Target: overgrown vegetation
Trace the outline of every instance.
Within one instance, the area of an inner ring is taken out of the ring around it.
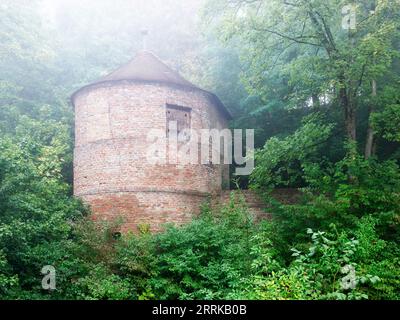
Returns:
[[[0,7],[0,299],[400,299],[400,184],[399,111],[400,105],[399,20],[400,4],[398,0],[349,1],[354,4],[358,21],[356,30],[342,30],[342,9],[348,1],[337,0],[248,1],[234,0],[194,1],[184,9],[171,0],[162,2],[162,11],[153,10],[155,1],[149,1],[141,10],[130,10],[126,1],[92,2],[86,0],[61,2],[55,24],[40,15],[42,0],[2,0]],[[249,179],[242,179],[239,184],[256,190],[265,200],[272,218],[255,224],[238,189],[227,206],[212,209],[205,203],[201,215],[183,227],[169,226],[161,233],[126,234],[117,239],[113,234],[114,226],[96,224],[90,220],[90,210],[72,196],[73,111],[67,100],[74,90],[127,60],[140,45],[140,29],[145,15],[160,24],[150,45],[163,58],[193,81],[217,93],[234,114],[233,128],[256,128],[256,167]],[[296,204],[281,204],[269,194],[274,188],[299,188],[303,194]],[[47,264],[56,268],[56,291],[42,290],[40,271]],[[204,36],[200,36],[191,19],[203,5]],[[172,17],[173,23],[163,20],[166,12]]]
[[[40,268],[41,260],[50,263],[57,269],[57,290],[46,294],[35,282],[38,276],[22,273],[14,279],[6,276],[6,270],[2,271],[2,298],[67,299],[367,299],[398,299],[400,253],[396,241],[382,239],[379,228],[380,220],[368,214],[356,221],[353,227],[342,228],[333,223],[323,231],[304,227],[319,221],[322,225],[325,212],[321,209],[321,215],[310,223],[299,220],[292,220],[289,227],[287,218],[291,217],[294,208],[280,207],[287,216],[264,221],[259,224],[254,223],[241,199],[240,192],[232,193],[231,202],[217,211],[204,206],[202,214],[191,223],[182,227],[168,226],[164,232],[157,234],[144,233],[139,235],[129,234],[117,240],[113,239],[110,226],[101,226],[89,221],[77,223],[70,239],[55,239],[50,243],[38,244],[28,257],[32,264],[24,264],[30,269]],[[301,229],[300,233],[295,232],[296,240],[286,238],[293,229]],[[298,213],[308,212],[303,207]]]

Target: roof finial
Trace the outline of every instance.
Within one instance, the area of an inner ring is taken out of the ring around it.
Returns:
[[[146,51],[147,49],[147,37],[149,33],[147,29],[143,29],[141,30],[143,45],[143,51]]]

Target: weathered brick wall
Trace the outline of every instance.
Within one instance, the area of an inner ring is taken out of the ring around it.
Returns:
[[[153,230],[157,230],[160,224],[166,222],[185,223],[199,207],[209,194],[221,192],[222,179],[226,179],[227,166],[219,165],[196,165],[150,164],[147,160],[148,145],[147,136],[150,129],[160,129],[166,132],[166,104],[173,104],[192,108],[191,117],[191,125],[192,129],[213,128],[221,129],[227,127],[226,119],[201,90],[187,89],[159,84],[137,83],[125,81],[116,83],[101,84],[84,89],[74,98],[76,136],[74,158],[74,195],[81,197],[91,205],[96,217],[110,220],[121,216],[125,221],[124,229],[135,230],[137,224],[143,223],[150,224]]]
[[[107,194],[87,195],[83,196],[84,200],[91,204],[95,219],[114,221],[117,217],[121,219],[123,232],[130,231],[136,231],[139,224],[149,225],[152,231],[159,231],[165,223],[172,222],[178,224],[182,224],[190,221],[193,215],[198,213],[201,205],[206,198],[202,195],[160,192],[155,191],[153,192],[118,192]]]
[[[219,196],[213,197],[211,203],[211,207],[217,210],[223,206],[230,204],[232,202],[238,204],[245,204],[249,212],[253,217],[255,222],[258,222],[262,220],[272,218],[272,214],[274,207],[271,202],[262,196],[255,190],[227,190],[220,193]],[[300,189],[284,188],[286,189],[280,188],[273,190],[269,195],[274,201],[284,205],[300,204],[303,194]]]

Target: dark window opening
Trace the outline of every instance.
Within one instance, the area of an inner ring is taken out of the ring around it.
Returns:
[[[167,108],[166,114],[167,122],[167,137],[169,137],[170,131],[170,126],[172,122],[176,123],[177,134],[181,139],[178,140],[182,141],[182,140],[186,141],[190,138],[189,134],[185,132],[185,136],[184,134],[183,138],[181,134],[183,130],[190,130],[191,126],[191,108],[175,105],[167,104],[166,108]]]

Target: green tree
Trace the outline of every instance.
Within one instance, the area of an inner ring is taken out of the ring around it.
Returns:
[[[366,139],[357,134],[357,115],[361,112],[365,114],[368,121],[371,106],[384,90],[386,83],[380,80],[389,74],[397,52],[397,38],[399,27],[399,1],[340,1],[277,1],[221,1],[210,3],[210,14],[217,16],[222,31],[220,36],[226,39],[234,39],[242,44],[242,55],[247,67],[244,72],[247,88],[270,103],[276,99],[291,107],[323,108],[326,113],[339,111],[343,121],[344,132],[348,140],[367,142],[366,155],[370,156],[371,138]],[[342,15],[343,8],[355,13],[355,25],[344,29],[342,23],[346,17]],[[371,83],[378,83],[377,94],[372,87]],[[282,82],[283,86],[276,83]],[[338,122],[343,122],[339,117]]]

